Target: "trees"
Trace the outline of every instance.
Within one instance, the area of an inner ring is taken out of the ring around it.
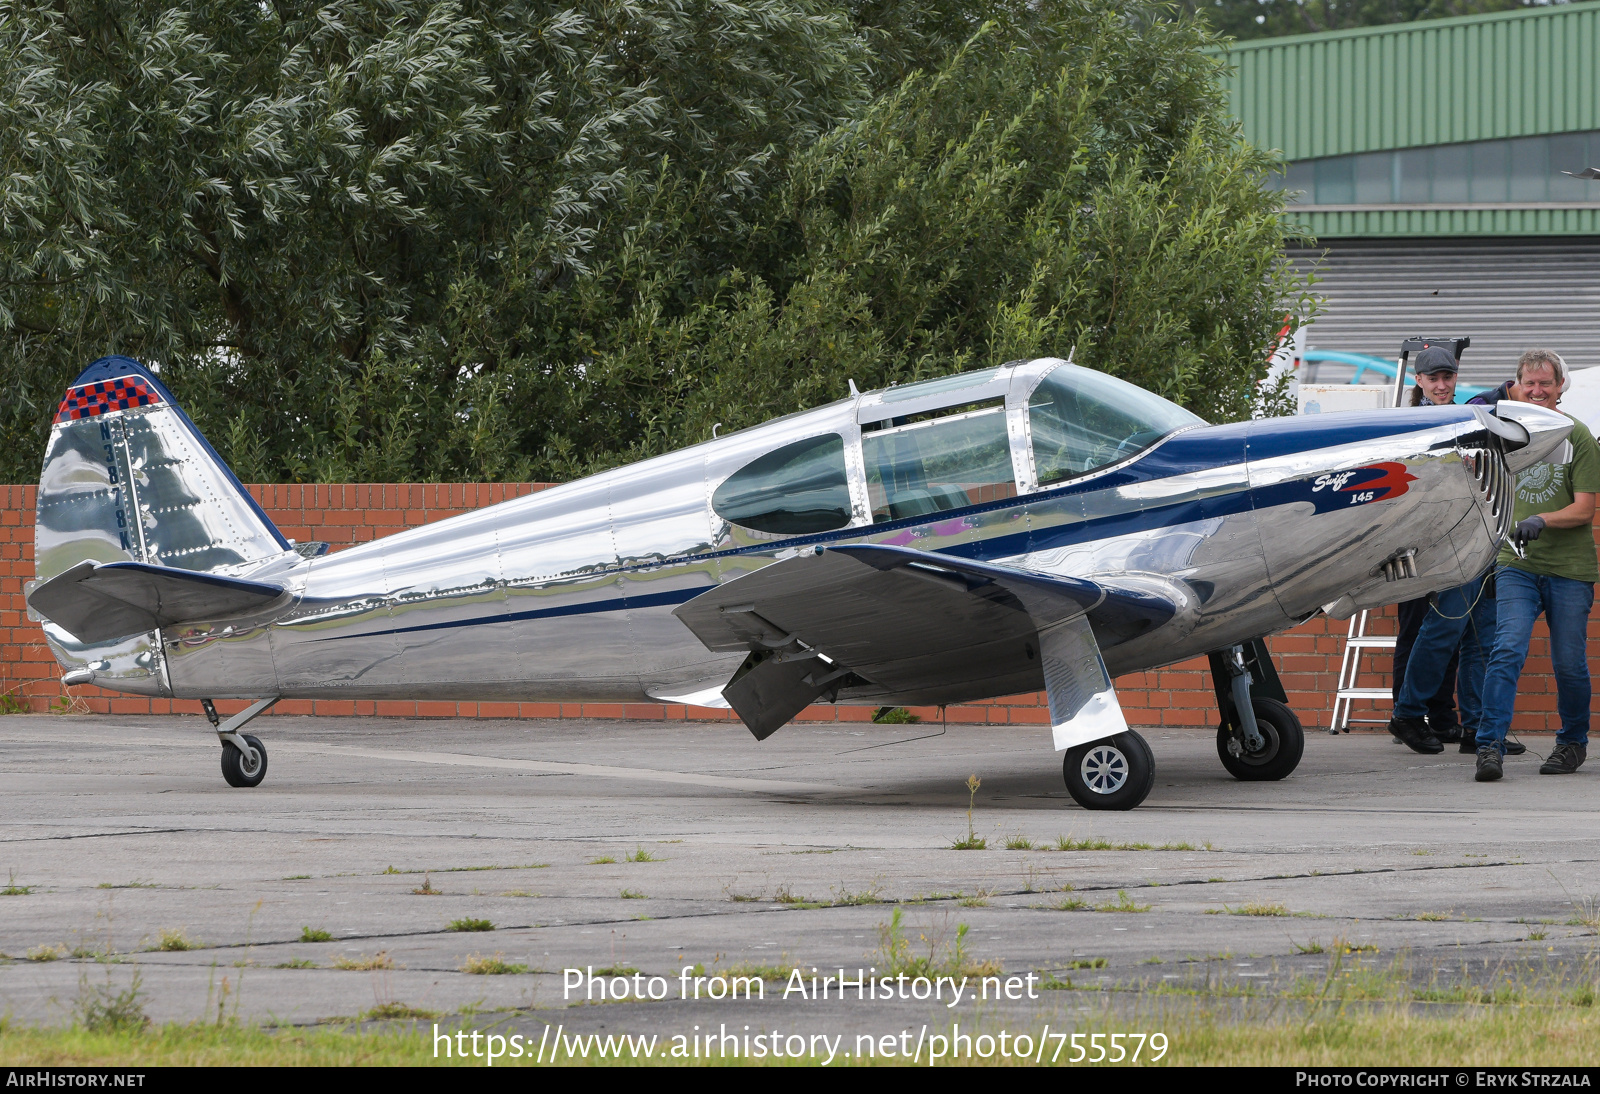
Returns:
[[[0,364],[14,397],[0,411],[8,480],[31,481],[58,393],[83,363],[109,350],[149,359],[243,478],[260,481],[566,477],[707,436],[712,423],[740,424],[842,395],[848,377],[865,387],[1078,344],[1080,361],[1128,376],[1208,413],[1238,414],[1278,317],[1305,304],[1281,259],[1278,196],[1259,187],[1267,160],[1241,143],[1221,104],[1203,29],[1158,7],[1095,1],[839,6],[816,0],[567,1],[339,0],[323,6],[215,0],[51,4],[0,4]]]

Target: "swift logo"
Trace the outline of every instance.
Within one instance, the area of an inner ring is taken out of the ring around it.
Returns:
[[[1407,492],[1409,483],[1415,479],[1400,462],[1384,462],[1361,468],[1316,476],[1312,483],[1312,493],[1320,493],[1326,490],[1329,496],[1316,507],[1320,513],[1338,505],[1333,496],[1348,498],[1347,505],[1357,505],[1397,498]]]

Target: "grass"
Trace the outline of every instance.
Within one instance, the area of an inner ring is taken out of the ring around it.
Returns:
[[[617,860],[612,856],[601,856],[590,860],[588,864],[593,865],[599,865],[616,864]]]
[[[32,892],[33,886],[24,886],[16,884],[16,876],[14,871],[9,871],[8,876],[8,882],[4,887],[0,887],[0,895],[9,896],[17,896],[28,895]]]
[[[439,1017],[439,1012],[391,1001],[379,1004],[360,1016],[369,1020],[430,1019]]]
[[[641,846],[637,846],[635,851],[625,856],[625,861],[632,862],[649,862],[664,861],[662,857],[655,856]]]
[[[308,926],[303,926],[300,938],[301,943],[315,943],[331,941],[333,937],[330,931],[320,928],[315,928]]]
[[[1434,911],[1426,911],[1415,914],[1412,918],[1419,921],[1437,922],[1442,921],[1447,921],[1453,918],[1452,913],[1447,911],[1442,912]]]
[[[639,890],[631,888],[623,888],[620,893],[621,899],[648,899],[647,895]]]
[[[1172,842],[1160,844],[1141,842],[1110,841],[1102,839],[1075,839],[1068,836],[1058,836],[1052,846],[1054,850],[1062,852],[1081,851],[1181,851],[1215,850],[1211,845],[1196,846],[1187,842]],[[1042,844],[1039,849],[1046,849]]]
[[[203,947],[203,943],[197,940],[190,939],[187,935],[186,928],[162,929],[159,933],[159,941],[148,949],[161,952],[183,952]]]
[[[340,956],[333,959],[332,968],[349,971],[362,971],[391,970],[395,968],[393,960],[386,951],[380,951],[371,956],[361,955],[354,957]]]
[[[423,885],[412,889],[413,895],[442,895],[441,890],[431,886],[431,879],[429,874],[425,873]]]
[[[48,962],[58,960],[69,955],[66,947],[59,945],[40,945],[30,948],[26,953],[27,960],[38,962]]]
[[[1176,1006],[1160,1015],[1167,1050],[1156,1063],[1177,1066],[1349,1067],[1370,1065],[1461,1068],[1501,1066],[1580,1067],[1592,1065],[1595,1016],[1590,1006],[1510,1006],[1488,1003],[1444,1017],[1412,1014],[1402,1007],[1337,1009],[1308,1022],[1282,1015],[1233,1023]],[[7,1064],[20,1067],[293,1066],[482,1066],[483,1059],[435,1058],[427,1027],[372,1030],[336,1025],[269,1029],[247,1024],[176,1023],[144,1029],[137,1022],[117,1029],[3,1027]],[[1128,1032],[1126,1024],[1115,1019],[1084,1015],[1073,1028],[1082,1033]],[[419,1009],[392,1002],[366,1016],[428,1020]],[[1039,985],[1046,989],[1070,988],[1070,981],[1049,976]]]
[[[641,972],[637,967],[622,965],[612,965],[594,970],[594,975],[610,977],[629,977]]]
[[[1225,914],[1239,916],[1264,917],[1286,917],[1292,915],[1287,907],[1280,903],[1247,903],[1236,907],[1224,906]]]
[[[470,974],[485,975],[520,974],[529,972],[529,965],[506,962],[499,951],[488,957],[477,954],[467,956],[460,970]]]
[[[1106,902],[1095,906],[1094,910],[1098,912],[1120,912],[1137,913],[1148,912],[1152,906],[1148,904],[1139,904],[1133,901],[1124,890],[1118,890],[1118,899],[1114,902]]]
[[[1024,834],[1018,833],[1006,838],[1004,845],[1006,850],[1020,850],[1027,851],[1035,849],[1035,843]]]
[[[1097,958],[1073,960],[1067,963],[1065,967],[1071,970],[1094,969],[1104,968],[1108,966],[1108,960],[1102,957]]]
[[[464,917],[450,921],[445,930],[456,932],[485,932],[495,930],[494,926],[490,920],[479,918]]]
[[[295,958],[288,961],[276,964],[273,968],[286,969],[302,969],[315,968],[319,967],[316,962],[308,958]]]

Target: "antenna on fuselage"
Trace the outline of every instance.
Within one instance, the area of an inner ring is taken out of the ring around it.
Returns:
[[[851,397],[859,397],[860,393],[853,379],[848,379],[849,390]]]

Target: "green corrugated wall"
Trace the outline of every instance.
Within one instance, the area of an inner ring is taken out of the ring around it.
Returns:
[[[1600,1],[1512,12],[1234,44],[1226,55],[1234,69],[1226,81],[1234,110],[1253,144],[1281,150],[1288,160],[1410,147],[1600,128]]]

